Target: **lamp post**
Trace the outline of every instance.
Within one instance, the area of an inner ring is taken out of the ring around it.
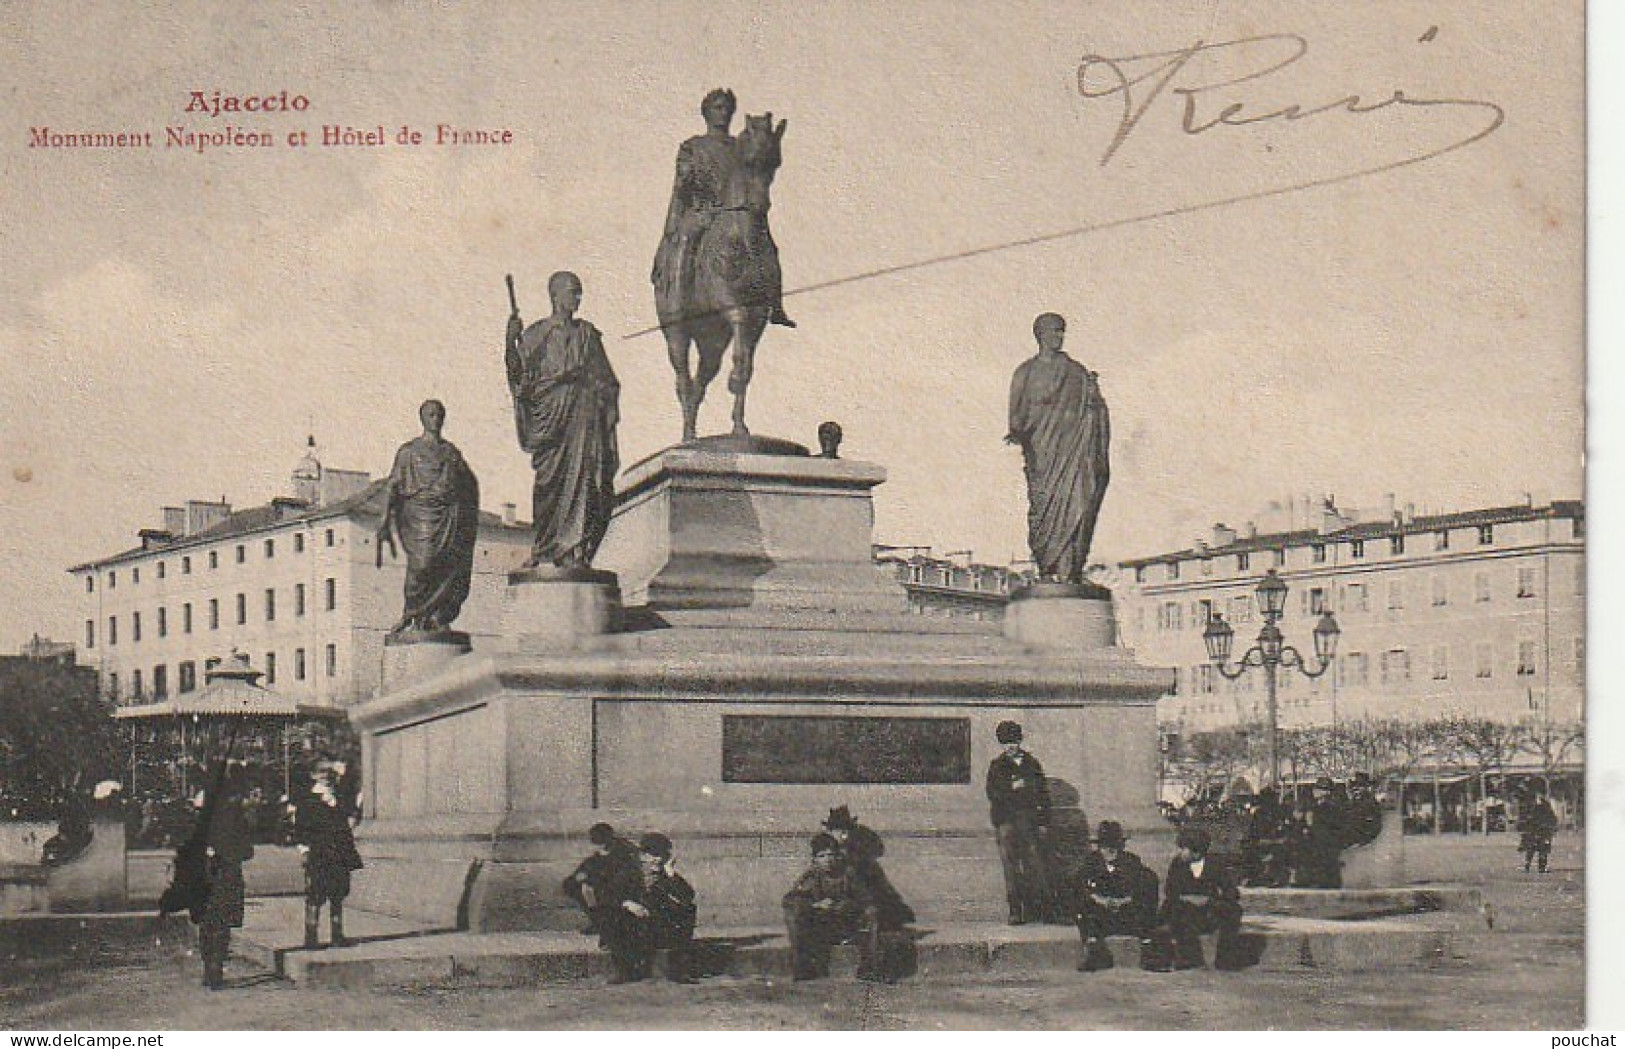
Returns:
[[[1254,645],[1233,665],[1229,663],[1235,632],[1219,613],[1213,614],[1203,632],[1203,639],[1211,662],[1226,679],[1236,680],[1250,667],[1262,667],[1265,673],[1268,726],[1267,745],[1268,785],[1279,789],[1279,720],[1277,700],[1277,668],[1295,667],[1308,678],[1318,678],[1328,669],[1334,657],[1340,629],[1330,611],[1323,611],[1312,632],[1316,664],[1313,670],[1295,648],[1286,644],[1278,623],[1283,614],[1288,587],[1271,568],[1256,588],[1256,596],[1264,624]]]

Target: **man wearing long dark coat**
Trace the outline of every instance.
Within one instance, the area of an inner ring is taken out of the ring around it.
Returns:
[[[1066,321],[1055,313],[1045,313],[1034,321],[1034,333],[1040,352],[1019,366],[1012,380],[1007,441],[1022,448],[1029,496],[1028,533],[1033,558],[1044,581],[1082,583],[1098,514],[1109,479],[1109,417],[1095,374],[1062,352]]]
[[[614,480],[619,467],[617,437],[619,384],[605,352],[600,332],[590,323],[573,317],[582,299],[582,283],[573,273],[559,272],[548,280],[553,315],[526,328],[516,312],[509,319],[506,360],[519,444],[531,455],[534,472],[533,509],[536,537],[528,566],[588,567],[607,530],[614,503]]]
[[[201,796],[200,815],[193,837],[202,847],[205,858],[206,893],[191,910],[191,918],[198,926],[199,945],[204,967],[203,985],[213,991],[224,988],[224,965],[230,949],[231,928],[242,928],[245,912],[245,883],[243,865],[255,855],[242,809],[242,776],[235,766],[216,778],[215,797]]]
[[[439,400],[427,400],[419,409],[424,434],[398,448],[385,491],[385,512],[378,531],[379,544],[392,543],[392,525],[407,552],[403,616],[390,633],[397,635],[409,630],[430,632],[445,629],[455,620],[469,593],[478,526],[479,504],[478,481],[455,445],[440,436],[447,412]]]

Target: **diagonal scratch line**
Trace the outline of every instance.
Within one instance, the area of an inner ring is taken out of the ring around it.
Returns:
[[[1405,104],[1413,106],[1451,105],[1474,105],[1493,111],[1494,118],[1490,124],[1471,136],[1426,153],[1371,167],[1294,184],[1246,193],[1194,204],[1176,206],[999,243],[981,246],[954,253],[892,265],[815,283],[783,292],[786,298],[1018,249],[1169,218],[1227,207],[1345,183],[1429,161],[1474,144],[1494,133],[1505,122],[1506,112],[1501,106],[1487,101],[1449,99],[1407,100]],[[626,341],[662,331],[657,325],[624,335]]]

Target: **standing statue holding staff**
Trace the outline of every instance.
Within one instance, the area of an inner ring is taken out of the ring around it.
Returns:
[[[1066,327],[1063,317],[1045,312],[1032,325],[1039,352],[1016,369],[1011,386],[1007,442],[1022,448],[1029,499],[1028,534],[1033,558],[1044,581],[1082,585],[1095,526],[1109,478],[1109,417],[1095,374],[1062,351]]]
[[[684,141],[677,156],[675,181],[666,222],[651,274],[658,315],[676,377],[677,394],[683,413],[683,440],[696,438],[698,411],[708,385],[719,372],[724,351],[734,345],[729,389],[734,395],[733,434],[748,436],[744,418],[745,394],[752,375],[755,350],[768,322],[795,328],[783,308],[782,278],[777,249],[768,224],[771,183],[781,161],[780,145],[787,121],[773,125],[772,114],[746,117],[746,127],[737,139],[729,131],[737,103],[731,90],[710,91],[700,106],[708,132]],[[697,366],[690,370],[690,344],[699,347]]]
[[[536,532],[532,555],[525,567],[588,568],[606,533],[614,506],[614,480],[619,468],[617,437],[619,384],[605,352],[600,332],[589,322],[574,318],[584,293],[580,279],[574,273],[557,272],[548,280],[552,316],[526,328],[520,317],[511,276],[508,280],[511,308],[506,341],[506,364],[519,444],[530,455],[535,475],[532,506]]]
[[[376,562],[380,567],[385,544],[395,553],[395,532],[408,552],[403,614],[389,635],[395,639],[412,632],[433,633],[447,629],[457,617],[469,591],[478,529],[479,483],[456,446],[441,436],[447,413],[440,400],[425,400],[418,411],[424,434],[398,448],[384,492],[384,517],[379,526]]]

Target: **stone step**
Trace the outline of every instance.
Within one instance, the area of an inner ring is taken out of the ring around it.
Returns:
[[[196,940],[195,928],[184,913],[160,919],[153,910],[136,912],[105,912],[74,914],[34,914],[6,917],[0,924],[0,962],[17,958],[91,957],[103,949],[161,945],[169,943],[191,944]]]
[[[357,989],[428,985],[452,987],[519,987],[610,975],[610,958],[587,936],[563,933],[448,934],[403,937],[317,951],[293,950],[281,952],[281,972],[295,982],[312,987]],[[1294,971],[1307,968],[1352,971],[1429,967],[1449,955],[1454,931],[1431,915],[1349,922],[1265,915],[1244,919],[1241,952],[1249,966],[1265,971]],[[1011,927],[977,924],[914,930],[912,942],[893,940],[892,957],[909,956],[903,972],[924,977],[985,972],[1075,968],[1080,955],[1077,931],[1060,925]],[[789,951],[782,928],[710,930],[698,942],[699,971],[705,975],[789,979]],[[1110,941],[1117,966],[1130,969],[1140,966],[1138,941],[1118,937]],[[856,973],[857,948],[844,945],[834,950],[831,976],[846,977]],[[1213,957],[1213,937],[1204,938],[1207,958]]]

